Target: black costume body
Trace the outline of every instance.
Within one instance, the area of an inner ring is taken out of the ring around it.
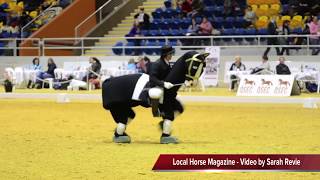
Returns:
[[[168,75],[165,75],[169,67],[164,66],[162,60],[158,60],[155,64],[152,64],[150,76],[146,74],[135,74],[109,78],[104,81],[102,87],[102,92],[103,106],[106,110],[110,110],[111,113],[116,123],[120,122],[127,125],[128,118],[134,119],[135,114],[132,108],[140,105],[144,107],[150,107],[150,103],[149,98],[148,91],[150,87],[158,86],[163,87],[163,81],[159,81],[155,80],[153,76],[158,76],[158,80],[162,77],[166,77],[162,80],[169,82],[173,84],[179,84],[183,83],[186,79],[187,67],[186,59],[190,58],[198,52],[190,51],[185,54],[179,58],[172,68]],[[164,89],[164,96],[163,103],[159,107],[159,108],[163,115],[161,116],[165,119],[174,121],[174,112],[177,111],[181,113],[183,112],[183,108],[180,102],[176,98],[178,89],[180,88],[180,84],[170,89]],[[153,74],[152,71],[158,68],[164,68],[165,71],[156,71],[160,73]]]

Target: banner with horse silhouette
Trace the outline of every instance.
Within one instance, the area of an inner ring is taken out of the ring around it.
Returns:
[[[292,89],[294,80],[294,76],[292,75],[243,75],[245,76],[241,76],[240,84],[237,92],[237,96],[290,96]]]

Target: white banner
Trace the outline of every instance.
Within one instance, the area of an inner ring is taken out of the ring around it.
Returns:
[[[245,75],[241,77],[241,79],[240,84],[237,92],[237,96],[290,96],[292,89],[294,80],[294,76],[292,75]]]
[[[214,46],[210,46],[212,47],[207,47],[205,51],[211,54],[206,58],[206,67],[203,74],[202,81],[203,82],[205,86],[217,86],[218,84],[219,62],[220,64],[220,47]]]

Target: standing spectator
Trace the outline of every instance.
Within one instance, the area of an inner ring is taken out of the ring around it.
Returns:
[[[290,21],[286,20],[283,22],[282,31],[282,35],[290,35],[290,31],[289,24],[290,26]],[[290,42],[290,38],[288,37],[284,37],[280,38],[282,39],[281,45],[283,45],[288,46]],[[280,53],[280,55],[283,55],[285,51],[287,56],[290,55],[290,48],[288,47],[283,47]]]
[[[256,21],[257,17],[254,11],[253,11],[251,6],[248,6],[245,13],[244,17],[245,23],[245,27],[248,27],[254,25]]]
[[[285,58],[282,56],[280,56],[279,59],[279,63],[276,67],[276,74],[281,75],[290,75],[291,73],[289,68],[285,63]]]
[[[240,56],[236,56],[235,59],[235,61],[231,66],[229,70],[230,71],[245,71],[246,69],[245,65],[243,63],[242,65],[241,58]],[[230,80],[231,78],[231,85],[230,90],[233,90],[237,81],[240,78],[235,75],[231,75]]]
[[[140,10],[141,11],[134,16],[135,20],[137,20],[137,22],[138,22],[141,29],[143,30],[147,30],[149,29],[150,21],[150,16],[144,12],[144,8],[142,7],[141,6]]]
[[[312,23],[311,21],[309,25],[310,31],[310,44],[313,45],[318,45],[320,44],[319,42],[319,38],[320,32],[318,20],[316,16],[315,15],[312,19]],[[320,52],[320,48],[318,47],[313,47],[312,50],[312,55],[316,55]]]
[[[277,25],[275,20],[276,18],[274,15],[268,25],[267,32],[268,30],[268,35],[278,35],[277,29]],[[267,40],[267,44],[270,45],[279,45],[279,42],[277,37],[268,37]],[[271,48],[270,47],[266,47],[268,48],[266,49],[263,56],[267,57],[268,54]],[[274,48],[276,49],[277,55],[280,55],[280,51],[279,47]]]

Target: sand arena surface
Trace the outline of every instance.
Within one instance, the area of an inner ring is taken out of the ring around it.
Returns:
[[[162,179],[166,178],[175,179],[277,179],[320,179],[320,173],[225,173],[155,172],[151,170],[160,153],[287,153],[320,154],[320,109],[303,109],[301,104],[297,105],[249,104],[199,103],[189,103],[185,105],[186,111],[174,123],[174,130],[173,134],[179,137],[182,143],[177,145],[163,145],[159,144],[160,133],[157,126],[160,119],[156,119],[151,116],[151,109],[135,108],[136,118],[129,126],[127,131],[134,141],[130,144],[113,144],[111,140],[115,125],[110,114],[103,109],[100,103],[94,102],[73,102],[65,104],[59,104],[50,101],[1,99],[0,108],[0,179]]]

